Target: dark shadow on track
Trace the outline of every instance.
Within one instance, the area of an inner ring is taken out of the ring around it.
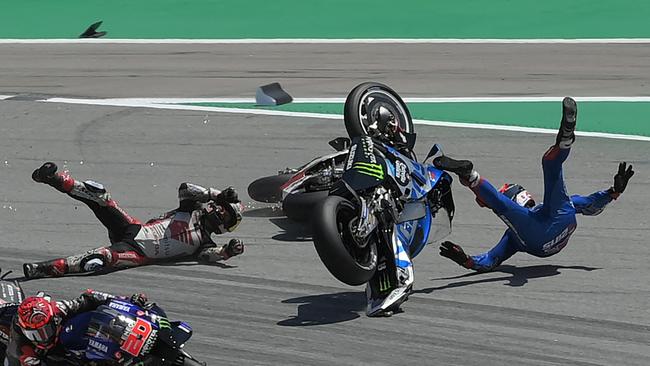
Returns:
[[[300,223],[292,220],[285,217],[286,218],[278,218],[270,219],[271,222],[283,231],[280,233],[273,236],[272,239],[280,241],[297,242],[303,242],[312,240],[310,227],[309,223]]]
[[[171,266],[169,267],[182,266],[184,267],[189,266],[206,266],[223,268],[224,269],[236,268],[239,266],[235,266],[222,262],[202,262],[180,261],[178,262],[167,262],[152,264],[146,266]]]
[[[498,282],[505,281],[504,285],[514,287],[522,287],[532,279],[556,276],[561,274],[560,270],[564,269],[590,271],[601,269],[602,268],[578,266],[542,265],[519,267],[508,265],[502,265],[490,272],[485,273],[475,272],[458,276],[432,279],[433,280],[450,280],[480,276],[489,273],[505,273],[511,276],[507,276],[494,278],[487,278],[475,280],[468,280],[451,283],[443,286],[426,288],[426,289],[415,290],[414,293],[430,293],[434,291],[479,284],[484,283]]]
[[[269,207],[266,207],[247,209],[241,214],[245,217],[254,217],[258,218],[271,217],[284,217],[285,215],[281,208],[278,206],[273,206]]]
[[[278,322],[277,324],[283,326],[306,326],[330,324],[348,321],[361,317],[359,313],[365,310],[366,302],[365,292],[342,292],[340,293],[307,296],[283,300],[282,303],[299,304],[297,308],[297,315],[290,318]]]
[[[109,269],[95,272],[81,273],[68,273],[61,277],[90,277],[107,275],[115,272],[119,272],[136,268],[145,267],[164,266],[173,267],[180,266],[184,267],[195,266],[203,266],[218,267],[224,269],[238,268],[234,266],[221,262],[197,262],[196,260],[192,261],[191,259],[183,259],[181,260],[169,261],[147,264],[139,267],[135,267],[116,269]],[[25,282],[42,279],[40,278],[35,278],[29,279],[23,276],[19,277],[6,278],[8,280],[14,280],[20,282]],[[55,277],[46,277],[51,278]]]

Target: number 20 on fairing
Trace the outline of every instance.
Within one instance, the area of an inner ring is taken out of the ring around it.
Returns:
[[[138,319],[130,333],[128,337],[124,342],[120,348],[134,356],[139,356],[142,349],[152,332],[152,325],[148,322],[142,319]]]

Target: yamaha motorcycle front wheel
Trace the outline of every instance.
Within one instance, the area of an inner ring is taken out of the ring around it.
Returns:
[[[321,260],[332,275],[343,283],[354,286],[361,285],[369,281],[375,273],[377,265],[377,247],[374,239],[363,242],[358,241],[352,231],[358,220],[357,208],[348,200],[339,196],[329,196],[317,205],[312,215],[313,239],[316,250]]]
[[[394,90],[384,84],[373,82],[365,82],[355,87],[347,96],[344,108],[344,120],[346,129],[350,138],[362,136],[370,136],[392,141],[399,132],[414,134],[414,128],[411,116],[406,104]]]

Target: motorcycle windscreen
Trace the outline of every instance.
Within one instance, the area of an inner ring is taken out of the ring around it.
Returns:
[[[362,137],[354,138],[347,160],[344,173],[342,178],[354,191],[360,191],[380,185],[384,181],[387,170],[384,158],[375,153],[374,148],[374,143],[370,137],[364,136]]]
[[[427,205],[425,208],[426,214],[425,216],[416,221],[411,221],[416,229],[413,237],[409,245],[409,253],[411,258],[415,258],[422,250],[426,245],[432,242],[438,241],[445,237],[451,233],[451,218],[446,208],[440,208],[437,212],[433,213]],[[399,225],[408,225],[408,220],[405,224],[403,223]]]
[[[451,233],[451,218],[453,214],[450,213],[447,208],[442,207],[431,217],[431,226],[429,231],[429,235],[427,241],[429,243],[440,241]]]

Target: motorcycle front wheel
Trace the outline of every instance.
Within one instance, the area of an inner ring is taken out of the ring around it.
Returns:
[[[394,124],[403,132],[410,133],[414,133],[414,127],[410,113],[405,103],[397,93],[392,89],[384,84],[373,82],[368,82],[357,85],[347,96],[344,107],[344,121],[346,129],[350,138],[371,135],[370,129],[372,129],[380,134],[385,138],[390,140],[392,134],[396,132],[393,126],[381,123],[379,116],[381,111],[390,113],[394,119]]]
[[[358,216],[356,208],[350,201],[338,196],[329,196],[318,204],[315,208],[312,217],[313,239],[316,250],[321,260],[332,275],[343,283],[354,286],[361,285],[369,281],[375,273],[377,264],[377,246],[373,240],[363,243],[358,242],[352,233],[351,228],[358,222]]]

